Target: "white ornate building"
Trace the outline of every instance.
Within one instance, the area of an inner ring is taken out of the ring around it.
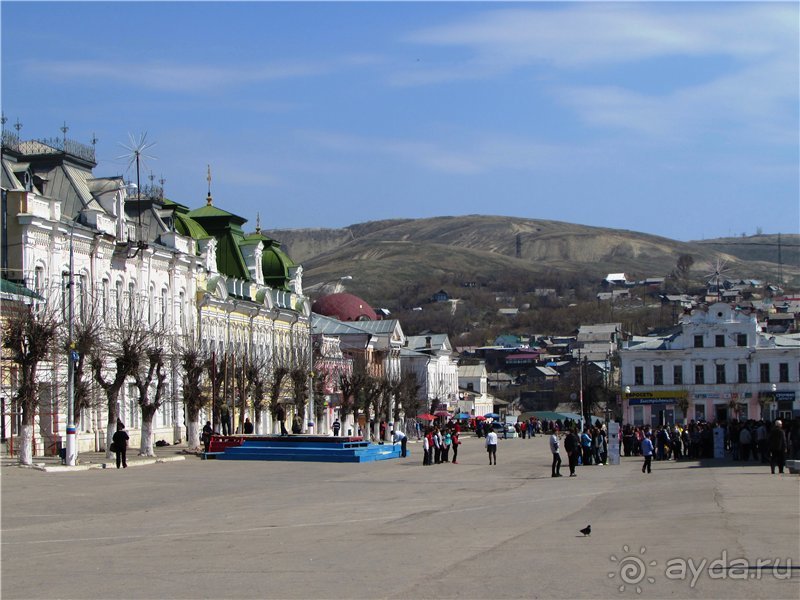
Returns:
[[[5,280],[23,285],[66,311],[71,260],[75,319],[94,314],[103,321],[103,330],[108,333],[123,319],[138,318],[169,337],[173,349],[190,340],[210,353],[285,358],[287,362],[310,356],[309,305],[302,293],[302,270],[280,250],[280,244],[262,235],[259,228],[247,235],[242,229],[245,220],[214,206],[210,193],[203,207],[193,211],[163,197],[163,190],[155,187],[139,190],[119,177],[94,178],[94,148],[68,140],[21,141],[12,133],[3,131],[1,276]],[[35,453],[55,453],[63,443],[66,429],[66,354],[54,351],[52,363],[41,366],[40,406],[34,431]],[[197,441],[196,423],[185,423],[178,353],[174,352],[169,360],[167,400],[154,416],[154,439]],[[92,380],[92,401],[78,421],[78,452],[105,449],[107,434],[105,395]],[[12,407],[16,381],[15,366],[3,360],[0,393],[6,408],[3,425],[8,437],[15,435],[18,417]],[[120,392],[119,415],[130,432],[132,446],[139,442],[140,409],[132,380]],[[267,413],[261,418],[265,428],[271,427]],[[114,357],[106,356],[107,368]]]
[[[716,303],[704,308],[699,308],[684,316],[672,335],[649,338],[637,338],[625,343],[620,353],[624,421],[633,424],[656,424],[695,420],[724,421],[732,418],[751,419],[786,417],[800,414],[800,335],[777,335],[765,333],[755,316],[735,309],[724,303]],[[684,402],[688,408],[685,415],[680,407]]]

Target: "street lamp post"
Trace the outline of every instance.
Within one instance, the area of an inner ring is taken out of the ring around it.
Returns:
[[[74,383],[75,363],[77,359],[77,355],[73,338],[74,302],[74,248],[73,244],[74,224],[70,230],[69,250],[68,297],[68,353],[67,362],[68,370],[67,393],[67,422],[66,453],[65,462],[67,466],[75,466],[77,457],[76,446],[76,427],[74,421]]]

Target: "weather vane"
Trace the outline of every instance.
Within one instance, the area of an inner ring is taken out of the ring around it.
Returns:
[[[212,180],[210,164],[208,164],[207,167],[207,180],[208,184],[207,205],[211,205],[212,201],[211,188],[211,182]]]

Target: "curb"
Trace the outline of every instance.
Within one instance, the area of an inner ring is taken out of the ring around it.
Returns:
[[[64,473],[93,470],[98,469],[116,469],[116,462],[111,463],[105,462],[94,464],[69,466],[61,465],[54,465],[48,466],[40,463],[28,466],[24,465],[19,465],[20,467],[50,473]],[[180,461],[186,460],[184,456],[172,456],[174,457],[154,458],[150,458],[139,460],[135,460],[128,463],[128,467],[144,466],[153,464]]]

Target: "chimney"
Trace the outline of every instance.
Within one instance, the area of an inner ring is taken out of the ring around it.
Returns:
[[[425,348],[428,349],[432,348],[431,347],[431,336],[426,336],[425,340],[426,340]]]

